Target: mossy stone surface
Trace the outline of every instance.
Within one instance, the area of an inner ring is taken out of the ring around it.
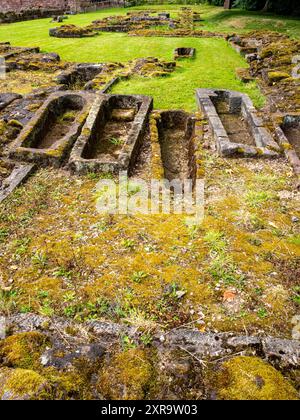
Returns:
[[[135,400],[135,399],[140,400],[145,399],[147,389],[150,385],[153,373],[153,368],[145,352],[139,349],[132,349],[115,355],[111,360],[108,366],[104,367],[98,383],[98,390],[106,399]]]
[[[46,336],[37,332],[29,332],[27,333],[22,333],[10,336],[0,343],[0,359],[4,365],[11,367],[26,369],[36,369],[40,367],[40,358],[45,348],[49,343]]]
[[[217,393],[218,399],[225,400],[299,400],[299,395],[290,383],[274,368],[260,359],[255,357],[245,357],[241,356],[232,359],[224,363],[217,375]]]
[[[47,381],[47,380],[37,373],[31,370],[18,369],[0,368],[0,400],[44,400],[51,399],[51,387]]]
[[[290,74],[289,74],[285,72],[277,71],[279,72],[273,71],[269,72],[268,73],[268,77],[271,83],[272,82],[277,82],[290,77]]]

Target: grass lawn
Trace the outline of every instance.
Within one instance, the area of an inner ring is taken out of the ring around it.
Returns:
[[[118,61],[125,62],[140,57],[153,56],[169,60],[173,58],[173,49],[180,45],[195,47],[197,51],[197,58],[192,61],[181,61],[175,73],[166,78],[147,79],[139,77],[120,83],[112,92],[153,95],[156,108],[183,108],[187,110],[195,110],[194,90],[200,87],[205,88],[210,87],[225,88],[242,91],[249,94],[256,106],[262,105],[264,100],[255,84],[246,85],[238,81],[235,76],[235,68],[247,66],[246,62],[221,39],[200,39],[186,38],[182,40],[175,38],[141,38],[129,37],[125,34],[102,33],[95,38],[85,39],[59,39],[49,37],[48,30],[55,25],[49,19],[43,19],[34,21],[20,22],[8,25],[0,25],[0,41],[10,41],[13,45],[30,46],[40,46],[43,51],[59,53],[64,60],[79,62],[99,62]],[[193,7],[201,13],[204,19],[201,28],[215,31],[230,32],[241,32],[254,29],[270,29],[286,32],[293,36],[300,36],[300,24],[299,20],[268,15],[262,17],[255,13],[236,10],[227,12],[220,8],[203,5]],[[89,24],[94,20],[107,16],[123,14],[132,9],[109,9],[96,12],[77,15],[69,18],[68,23],[83,25]],[[180,5],[150,6],[157,9],[168,9],[173,17],[180,11]],[[150,8],[148,6],[138,8]]]

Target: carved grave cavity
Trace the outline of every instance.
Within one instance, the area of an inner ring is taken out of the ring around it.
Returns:
[[[235,156],[242,157],[262,157],[273,158],[279,156],[280,148],[266,128],[265,128],[262,120],[258,115],[253,103],[247,95],[237,92],[225,90],[197,89],[196,95],[198,103],[200,109],[208,120],[209,126],[215,140],[218,153],[222,156],[227,157]]]
[[[300,115],[288,115],[283,118],[283,121],[280,127],[277,127],[276,132],[277,137],[280,144],[283,147],[285,154],[291,163],[293,167],[296,174],[300,177]]]
[[[81,135],[76,142],[72,151],[70,158],[70,168],[79,173],[96,172],[116,172],[120,170],[125,170],[129,172],[134,164],[144,137],[145,130],[148,122],[149,115],[152,109],[153,102],[152,98],[136,95],[132,96],[122,95],[99,95],[92,107]]]
[[[79,135],[86,118],[90,105],[94,99],[94,95],[89,93],[66,91],[52,94],[26,126],[24,128],[12,146],[10,156],[16,159],[39,163],[41,165],[50,165],[59,166]]]
[[[196,53],[196,49],[194,48],[181,47],[174,50],[174,59],[177,60],[183,58],[194,58]]]
[[[195,134],[195,119],[192,115],[180,110],[173,110],[171,111],[161,111],[159,114],[159,118],[156,118],[158,140],[160,145],[161,156],[161,160],[164,170],[164,178],[171,182],[174,180],[178,180],[182,181],[191,179],[194,185],[197,171],[196,165],[195,144],[194,140]]]
[[[56,82],[59,84],[64,85],[67,89],[72,90],[86,89],[87,83],[94,79],[98,74],[102,72],[104,65],[95,63],[80,63],[68,70],[63,72],[56,77]]]

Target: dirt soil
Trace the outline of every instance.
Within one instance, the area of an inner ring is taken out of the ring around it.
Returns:
[[[249,131],[249,127],[247,123],[241,114],[235,114],[229,113],[229,107],[226,101],[219,101],[216,107],[220,118],[226,131],[231,142],[236,143],[241,143],[247,145],[255,146],[256,144],[254,138]]]
[[[103,133],[98,133],[98,137],[97,144],[94,150],[90,156],[91,159],[99,159],[107,161],[114,161],[118,158],[121,151],[128,138],[129,133],[131,129],[135,114],[131,112],[127,109],[113,109],[111,115],[111,119],[107,121],[104,127],[101,131]]]
[[[70,125],[74,119],[74,110],[66,109],[65,113],[60,117],[54,119],[51,123],[47,125],[47,131],[45,135],[41,139],[36,146],[37,149],[47,149],[54,145],[57,141],[61,139],[68,133],[70,129]],[[72,113],[72,117],[69,119],[69,113]]]

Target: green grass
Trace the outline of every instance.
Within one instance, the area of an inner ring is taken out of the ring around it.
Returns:
[[[199,39],[185,38],[184,45],[188,47],[194,47],[197,51],[196,59],[180,61],[176,71],[168,77],[162,78],[147,79],[140,77],[135,77],[129,80],[123,81],[113,88],[113,92],[129,93],[149,95],[154,96],[155,108],[176,108],[190,110],[195,109],[195,88],[226,88],[241,91],[249,94],[257,106],[263,105],[263,99],[258,89],[254,83],[247,85],[238,81],[235,76],[235,67],[246,67],[245,61],[222,39]],[[178,45],[178,39],[172,38],[140,38],[133,41],[139,41],[139,52],[146,51],[140,56],[150,55],[168,59],[172,59],[172,52]]]
[[[125,34],[103,33],[94,38],[80,39],[59,39],[49,37],[48,30],[55,25],[48,19],[42,19],[33,21],[20,22],[8,25],[0,25],[0,41],[10,41],[12,45],[27,46],[40,46],[43,52],[58,52],[64,60],[79,62],[102,62],[115,61],[126,62],[135,58],[153,56],[169,60],[173,59],[173,50],[180,45],[195,47],[197,51],[196,59],[192,61],[186,60],[180,61],[176,72],[169,77],[150,79],[138,77],[122,82],[114,88],[113,92],[137,94],[145,94],[153,96],[156,108],[182,108],[188,110],[195,110],[195,104],[194,93],[196,88],[208,88],[212,87],[238,90],[249,94],[256,106],[261,106],[264,101],[255,83],[246,85],[238,81],[235,77],[235,68],[240,67],[247,67],[246,62],[221,39],[167,38],[146,38],[129,37]],[[264,15],[236,10],[226,12],[219,8],[202,5],[193,7],[200,12],[204,18],[203,29],[227,32],[238,32],[257,28],[262,29],[273,29],[299,36],[300,32],[300,21],[295,19],[287,19],[271,15]],[[112,15],[125,14],[129,9],[109,9],[101,11],[72,16],[68,19],[68,23],[80,25],[86,25],[97,19]],[[169,10],[174,17],[182,6],[173,5],[162,5],[151,8]],[[138,8],[149,8],[148,6]]]

